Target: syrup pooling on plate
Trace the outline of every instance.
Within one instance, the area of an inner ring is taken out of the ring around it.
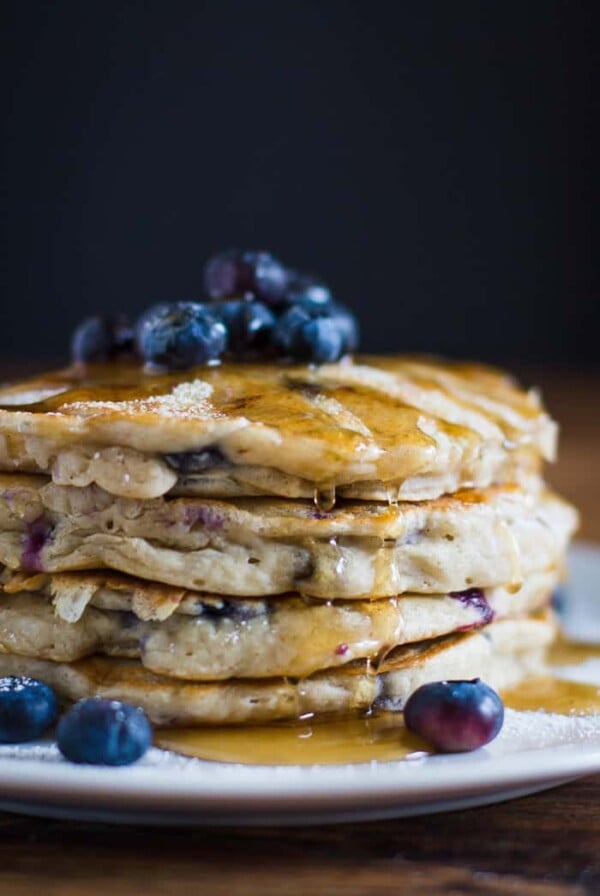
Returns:
[[[555,641],[550,650],[548,661],[551,666],[577,665],[585,662],[589,660],[600,660],[600,643],[588,643],[580,641],[572,641],[562,636]]]
[[[600,714],[600,686],[548,676],[543,676],[523,682],[515,688],[504,691],[502,695],[506,707],[519,711],[528,711],[569,715],[593,715]]]
[[[293,765],[338,764],[383,761],[420,759],[433,752],[424,742],[405,728],[401,714],[385,713],[372,716],[331,721],[301,720],[295,723],[247,727],[168,729],[159,729],[155,734],[156,746],[196,758],[220,762],[265,765]]]
[[[503,697],[506,707],[522,711],[536,711],[566,715],[593,715],[600,714],[600,685],[586,682],[586,674],[582,668],[581,681],[552,676],[536,677],[523,682],[519,686],[504,692]],[[600,660],[600,644],[572,641],[561,634],[549,650],[548,665],[558,669],[562,666],[572,666],[576,675],[578,666],[583,666],[587,661]]]
[[[565,715],[600,715],[600,686],[586,681],[586,673],[582,668],[581,681],[570,680],[550,675],[531,678],[524,681],[516,687],[504,691],[502,695],[505,705],[509,708],[520,711],[535,711]],[[581,666],[591,660],[600,660],[600,643],[594,644],[571,640],[561,634],[550,648],[548,656],[548,666],[558,668],[565,666]]]
[[[160,729],[155,733],[155,746],[191,757],[212,761],[253,765],[325,765],[422,759],[435,752],[431,747],[406,729],[401,714],[385,713],[364,718],[329,721],[307,720],[289,724],[275,724],[251,727]],[[585,715],[600,714],[600,690],[597,686],[547,677],[533,679],[501,694],[508,709],[568,715]]]
[[[277,723],[247,728],[235,727],[160,729],[155,734],[155,746],[200,759],[229,763],[279,765],[339,764],[423,759],[436,751],[405,728],[402,713],[374,713],[358,718],[335,720],[301,719],[293,723]],[[533,677],[513,688],[502,690],[501,696],[506,708],[522,712],[552,713],[569,716],[600,715],[600,687],[589,683],[562,679],[548,675]],[[583,663],[586,659],[600,659],[600,645],[569,641],[562,636],[550,653],[551,664]]]

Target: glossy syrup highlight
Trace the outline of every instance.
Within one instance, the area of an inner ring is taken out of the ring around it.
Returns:
[[[239,726],[214,728],[159,729],[154,737],[156,746],[192,757],[211,761],[257,765],[308,765],[421,760],[435,752],[431,747],[405,728],[402,713],[375,713],[360,717],[336,720],[305,718],[292,722],[246,727]],[[522,712],[552,713],[569,716],[600,715],[600,686],[547,675],[532,678],[512,688],[503,690],[501,695],[506,708]],[[600,644],[585,644],[560,638],[550,652],[549,665],[582,664],[587,660],[600,658]]]
[[[405,728],[401,713],[385,713],[372,716],[338,720],[301,719],[296,722],[246,727],[169,729],[157,730],[155,737],[156,746],[201,759],[223,762],[264,765],[294,765],[337,764],[416,759],[423,758],[432,752],[431,748]]]

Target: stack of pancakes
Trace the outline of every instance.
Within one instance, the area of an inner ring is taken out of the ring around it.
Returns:
[[[77,367],[0,390],[0,674],[29,674],[47,681],[67,700],[98,694],[139,704],[160,725],[250,723],[295,718],[312,713],[341,714],[378,708],[399,710],[414,688],[430,680],[480,677],[500,689],[542,671],[545,652],[556,633],[549,600],[563,570],[565,551],[576,524],[575,510],[547,490],[541,478],[542,461],[553,459],[557,430],[534,393],[523,393],[508,377],[486,368],[416,359],[366,357],[319,367],[234,363],[159,376],[132,364]]]

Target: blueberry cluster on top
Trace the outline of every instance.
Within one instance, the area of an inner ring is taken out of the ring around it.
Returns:
[[[139,355],[146,363],[170,369],[178,369],[217,362],[223,358],[249,360],[261,359],[285,359],[313,363],[331,363],[356,350],[358,342],[358,325],[352,313],[333,298],[330,289],[316,277],[290,270],[268,252],[231,250],[212,256],[204,269],[204,287],[207,298],[201,302],[190,301],[156,305],[145,311],[133,326],[123,317],[94,316],[82,322],[75,332],[72,341],[72,358],[77,363],[102,362],[122,357]]]

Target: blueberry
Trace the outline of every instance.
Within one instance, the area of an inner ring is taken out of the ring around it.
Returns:
[[[227,460],[221,451],[215,447],[208,447],[196,452],[186,452],[172,453],[164,455],[165,460],[171,468],[184,475],[192,475],[204,472],[210,469],[226,464]]]
[[[465,606],[473,609],[477,611],[480,617],[479,623],[475,623],[475,625],[482,624],[487,624],[493,621],[495,615],[487,600],[484,590],[477,588],[470,588],[463,591],[450,593],[450,597],[455,599]],[[461,626],[461,630],[469,629],[473,625]]]
[[[279,305],[283,300],[288,280],[288,272],[281,262],[269,253],[262,251],[250,251],[230,250],[213,256],[207,263],[204,273],[204,283],[207,294],[214,300],[241,297],[248,293],[270,305]]]
[[[21,559],[21,563],[24,570],[30,572],[41,572],[44,568],[42,553],[47,543],[51,540],[53,532],[53,526],[50,520],[42,514],[26,524],[26,529],[22,545]]]
[[[291,278],[285,297],[286,303],[290,305],[299,304],[315,305],[319,307],[330,305],[333,301],[333,296],[329,288],[319,279],[312,275],[295,273]]]
[[[319,363],[335,362],[344,354],[355,349],[358,341],[358,331],[356,321],[349,311],[342,306],[334,303],[320,306],[304,302],[300,302],[288,309],[279,319],[273,335],[274,344],[282,354],[298,360]]]
[[[565,588],[559,586],[553,591],[551,599],[551,605],[555,612],[560,616],[564,616],[567,602],[567,594]]]
[[[179,369],[218,360],[224,352],[227,342],[227,334],[225,326],[206,306],[191,302],[180,302],[172,305],[160,305],[144,314],[140,320],[136,329],[136,337],[139,353],[145,361],[172,369]]]
[[[343,334],[333,319],[323,317],[311,320],[297,330],[293,345],[293,354],[299,360],[311,361],[317,363],[336,362],[344,354],[344,343]]]
[[[105,362],[126,354],[133,350],[133,332],[126,318],[122,315],[114,316],[102,316],[98,315],[86,319],[79,324],[72,337],[71,346],[71,357],[74,362],[79,363]]]
[[[152,734],[150,723],[141,709],[120,701],[97,698],[89,698],[78,701],[60,720],[57,730],[57,743],[62,754],[72,762],[100,765],[118,766],[131,764],[143,756],[151,744]]]
[[[172,304],[165,302],[160,302],[146,308],[137,319],[134,326],[134,337],[137,343],[139,340],[140,335],[145,326],[147,321],[152,320],[158,316],[167,314],[172,307]]]
[[[41,681],[27,677],[6,676],[0,679],[0,743],[16,743],[38,739],[56,721],[58,710],[57,699],[52,689]]]
[[[265,304],[256,300],[237,299],[222,302],[214,306],[214,310],[227,327],[229,336],[228,341],[229,347],[234,354],[241,355],[256,352],[262,352],[270,345],[272,333],[276,323],[275,315]]]
[[[355,316],[344,306],[340,304],[335,304],[331,306],[331,315],[335,320],[343,336],[344,342],[344,353],[350,353],[357,350],[359,342],[359,327]]]
[[[406,727],[424,739],[440,752],[461,752],[474,750],[488,743],[496,737],[502,727],[504,716],[503,702],[495,691],[479,679],[474,680],[442,681],[423,685],[410,696],[404,708],[404,716]]]

